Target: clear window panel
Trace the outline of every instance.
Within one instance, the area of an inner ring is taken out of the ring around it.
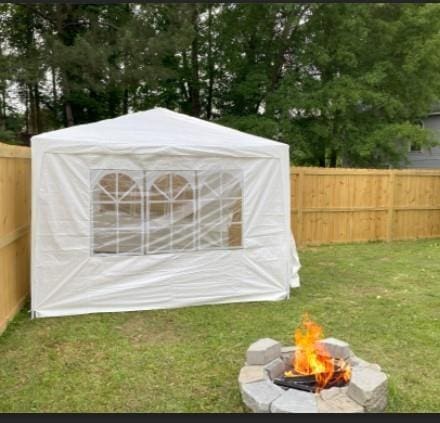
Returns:
[[[93,202],[107,202],[116,201],[116,184],[117,176],[115,172],[103,171],[92,171],[93,195]]]
[[[212,200],[210,201],[200,201],[200,225],[206,225],[210,224],[214,225],[220,223],[221,211],[221,200]]]
[[[130,171],[122,171],[118,173],[118,198],[120,202],[142,202],[142,194],[144,174],[143,171]]]
[[[152,185],[148,193],[148,199],[149,201],[160,202],[168,201],[169,199],[168,193],[166,193],[154,185]]]
[[[128,229],[130,228],[140,230],[142,229],[142,203],[119,203],[118,222],[118,228]]]
[[[180,171],[171,173],[171,195],[172,199],[177,200],[192,200],[194,197],[194,193],[195,175],[194,171]]]
[[[175,193],[174,199],[179,201],[186,200],[192,200],[194,197],[194,190],[192,186],[188,183]]]
[[[120,170],[91,170],[92,230],[92,251],[97,254],[131,254],[136,255],[188,250],[242,247],[242,204],[242,172],[238,170],[219,170],[205,171],[174,170],[164,171]]]
[[[193,250],[195,247],[195,232],[196,230],[194,225],[185,225],[181,226],[174,226],[172,230],[172,250]]]
[[[149,230],[147,242],[148,242],[147,251],[151,253],[165,251],[169,251],[171,248],[171,227],[169,226],[167,227],[150,227]]]
[[[233,216],[232,221],[236,223],[238,223],[242,222],[243,218],[242,213],[242,200],[240,199],[236,200],[235,199],[233,206]]]
[[[160,202],[156,203],[149,203],[149,213],[148,218],[151,223],[158,225],[166,225],[170,224],[171,206],[168,202]]]
[[[96,185],[93,192],[93,201],[94,203],[105,202],[116,202],[116,197],[115,199],[116,194],[107,192],[98,185]]]
[[[225,221],[229,224],[233,222],[238,223],[242,221],[242,214],[241,199],[236,200],[232,199],[222,200],[222,211],[223,221]]]
[[[149,201],[166,201],[170,200],[171,196],[171,177],[169,173],[159,172],[147,172],[147,197]]]
[[[118,197],[119,199],[136,186],[135,180],[125,173],[121,172],[118,172]]]
[[[221,171],[201,171],[198,178],[199,182],[199,188],[200,198],[204,199],[213,198],[219,198],[221,194]]]
[[[127,254],[138,255],[142,253],[142,232],[138,231],[132,232],[119,231],[118,235],[119,249],[119,253]]]
[[[108,231],[110,230],[105,231],[95,230],[93,237],[93,252],[96,254],[117,254],[117,235],[116,231]]]
[[[241,183],[241,172],[233,171],[227,171],[222,173],[222,187],[221,194],[222,198],[240,198],[242,194]]]
[[[220,226],[200,226],[199,235],[199,240],[200,248],[220,248],[222,245],[221,229]]]
[[[228,236],[228,246],[231,247],[241,247],[242,245],[242,224],[233,224],[229,227]]]
[[[174,202],[172,205],[172,224],[191,224],[194,220],[194,205],[192,201],[184,201],[182,202]]]
[[[117,227],[117,220],[116,205],[112,203],[98,203],[93,205],[93,217],[92,215],[93,223],[93,227],[99,229],[113,228],[113,229]]]
[[[219,225],[218,230],[220,231],[221,239],[221,244],[222,248],[228,248],[229,246],[229,230],[230,226],[226,223],[221,223],[223,224]]]
[[[112,196],[116,198],[117,188],[117,177],[118,179],[117,173],[113,171],[103,173],[100,177],[98,184],[102,191],[108,193]]]
[[[135,183],[124,193],[120,194],[119,199],[120,197],[119,201],[122,203],[129,202],[141,202],[142,200],[142,196],[141,191],[139,185]]]

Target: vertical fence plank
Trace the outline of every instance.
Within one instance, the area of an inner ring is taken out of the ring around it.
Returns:
[[[298,176],[298,185],[297,204],[296,203],[297,210],[297,218],[298,228],[296,236],[298,245],[302,245],[303,241],[303,212],[302,214],[303,208],[304,186],[304,171],[300,169]]]
[[[389,242],[393,240],[394,213],[395,179],[396,181],[395,172],[391,170],[389,175],[388,192],[389,201],[388,204],[387,230],[386,240]]]

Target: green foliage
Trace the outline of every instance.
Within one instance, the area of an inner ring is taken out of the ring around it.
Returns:
[[[305,48],[300,54],[299,61],[302,67],[287,72],[279,89],[268,101],[268,111],[286,121],[283,139],[288,139],[300,133],[300,156],[302,162],[320,165],[373,166],[393,164],[398,165],[407,151],[405,147],[413,140],[428,146],[434,142],[431,136],[415,126],[416,121],[426,114],[440,90],[439,80],[435,76],[440,67],[439,7],[431,5],[356,5],[345,4],[333,5],[315,5],[312,13],[303,28],[304,33],[314,36],[305,40]],[[291,111],[294,117],[286,116],[285,110]]]
[[[14,131],[8,130],[1,130],[0,128],[0,142],[3,142],[10,143],[16,140],[16,134]]]
[[[272,138],[276,139],[277,129],[278,131],[278,126],[277,122],[270,118],[263,116],[258,115],[236,116],[232,115],[228,115],[216,121],[223,125],[231,127],[238,130],[260,136]]]
[[[375,125],[367,135],[359,146],[353,143],[352,148],[347,151],[346,156],[346,161],[347,165],[359,165],[365,167],[377,167],[383,164],[385,165],[390,164],[398,167],[407,151],[410,143],[429,148],[437,144],[435,134],[428,130],[425,130],[416,125],[405,122],[403,123],[392,123],[380,125]]]
[[[294,163],[323,166],[400,166],[405,157],[408,143],[418,143],[426,147],[434,145],[434,137],[417,125],[440,96],[440,7],[436,4],[296,4],[65,4],[0,4],[0,128],[4,127],[5,116],[25,107],[25,126],[21,130],[30,133],[107,118],[159,105],[287,143],[291,146],[291,158]]]

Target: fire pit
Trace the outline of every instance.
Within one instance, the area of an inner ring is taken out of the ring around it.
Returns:
[[[241,370],[238,380],[243,401],[253,412],[292,413],[344,413],[383,412],[387,403],[387,377],[378,364],[369,363],[355,356],[347,343],[334,338],[322,338],[322,328],[306,317],[303,322],[303,329],[299,328],[295,332],[295,347],[282,347],[280,343],[270,338],[261,339],[252,344],[247,351],[245,365]]]

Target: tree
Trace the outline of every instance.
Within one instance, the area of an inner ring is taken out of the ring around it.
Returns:
[[[40,110],[40,83],[43,77],[45,66],[41,56],[41,52],[36,37],[38,22],[34,14],[24,5],[9,5],[2,10],[2,25],[3,33],[7,42],[7,47],[10,53],[6,59],[5,63],[9,69],[17,69],[14,78],[19,87],[21,96],[25,104],[25,109],[27,132],[31,134],[36,134],[40,132],[42,128]]]
[[[416,121],[427,114],[430,106],[440,92],[439,80],[435,76],[440,70],[439,8],[432,5],[352,5],[346,4],[330,5],[315,5],[313,11],[304,24],[303,30],[307,36],[299,60],[301,64],[299,70],[288,71],[270,106],[271,116],[280,116],[280,125],[283,129],[283,139],[298,139],[299,148],[294,149],[294,159],[301,163],[308,163],[317,165],[374,166],[393,164],[398,165],[405,155],[407,142],[415,140],[426,145],[432,144],[433,140],[429,133],[418,126]]]

